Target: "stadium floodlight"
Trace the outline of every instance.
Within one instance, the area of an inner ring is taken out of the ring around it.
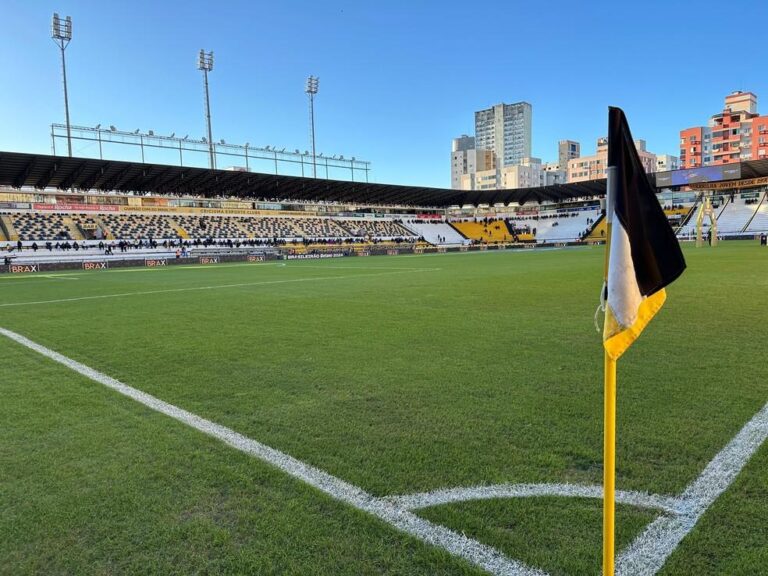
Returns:
[[[215,168],[215,159],[214,144],[212,136],[210,104],[209,94],[208,73],[213,70],[213,64],[214,60],[212,50],[206,53],[202,48],[199,52],[198,63],[198,69],[202,71],[204,76],[205,99],[207,131],[208,135],[207,142],[209,144],[210,166],[211,170]]]
[[[99,130],[101,126],[100,124],[97,124],[95,128],[93,129],[98,130]]]
[[[314,109],[314,96],[318,93],[319,83],[319,77],[315,77],[310,75],[307,80],[305,90],[309,97],[310,119],[310,137],[312,149],[313,163],[313,178],[317,177],[316,171],[315,138]]]
[[[60,49],[61,55],[64,95],[65,113],[67,137],[68,155],[72,156],[71,131],[69,110],[65,55],[65,50],[72,38],[72,21],[69,15],[63,21],[57,12],[53,14],[51,33],[51,37]]]

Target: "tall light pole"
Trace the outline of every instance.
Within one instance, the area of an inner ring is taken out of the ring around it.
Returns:
[[[313,167],[313,178],[317,178],[316,171],[316,161],[315,138],[314,111],[314,96],[318,93],[319,77],[309,76],[307,80],[305,91],[309,96],[310,122],[310,137],[312,149]]]
[[[66,123],[68,151],[68,156],[72,157],[72,151],[70,121],[68,102],[67,77],[66,75],[65,50],[72,38],[72,21],[69,15],[63,21],[57,13],[53,13],[51,32],[51,37],[60,49],[61,53],[62,74],[63,78],[64,96]]]
[[[203,71],[204,77],[206,116],[207,125],[208,143],[210,159],[210,168],[215,169],[215,159],[214,146],[212,137],[211,118],[209,97],[208,74],[213,68],[213,52],[211,51],[206,53],[202,48],[199,53],[198,65],[198,69]]]

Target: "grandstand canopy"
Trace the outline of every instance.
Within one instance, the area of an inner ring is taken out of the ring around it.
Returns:
[[[7,152],[0,152],[0,185],[13,187],[56,188],[61,190],[138,192],[147,194],[213,197],[232,196],[246,199],[328,201],[368,205],[399,205],[419,207],[445,207],[459,205],[503,204],[567,200],[586,196],[601,196],[605,194],[606,180],[599,180],[526,189],[472,191],[333,180],[178,166]],[[741,163],[741,178],[768,176],[768,159]]]
[[[587,196],[597,196],[605,194],[605,180],[514,190],[465,191],[448,189],[320,179],[259,173],[93,159],[5,152],[0,152],[0,185],[13,187],[56,188],[61,190],[137,192],[164,195],[213,197],[232,196],[253,199],[266,199],[344,202],[367,205],[401,205],[419,207],[446,207],[454,205],[474,205],[518,202],[557,201]]]

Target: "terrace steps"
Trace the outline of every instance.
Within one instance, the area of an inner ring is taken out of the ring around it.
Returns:
[[[63,215],[62,218],[63,223],[68,230],[72,239],[76,241],[81,241],[85,239],[84,235],[79,227],[69,215]]]
[[[171,228],[177,233],[180,238],[184,239],[188,239],[189,235],[187,231],[172,218],[168,218],[168,222]]]
[[[6,214],[2,214],[0,217],[0,228],[4,233],[5,239],[11,241],[17,241],[19,238],[18,234],[14,227],[10,216]]]
[[[96,215],[92,217],[102,232],[102,237],[107,240],[115,240],[114,236],[111,232],[108,227],[101,218],[100,216]]]

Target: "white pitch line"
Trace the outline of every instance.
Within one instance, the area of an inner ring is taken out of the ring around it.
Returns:
[[[617,559],[616,576],[651,576],[661,569],[669,556],[692,529],[709,507],[732,483],[753,455],[768,437],[768,404],[766,404],[708,464],[700,475],[685,489],[680,498],[683,508],[683,513],[675,517],[660,517],[650,524]]]
[[[12,331],[0,327],[0,334],[52,360],[149,408],[172,418],[192,428],[217,439],[231,447],[257,458],[304,482],[335,499],[372,515],[398,529],[427,543],[443,549],[497,576],[548,576],[544,572],[508,558],[498,551],[464,535],[428,521],[382,498],[374,497],[360,488],[266,445],[132,387],[65,356],[36,343]]]
[[[412,510],[465,501],[502,498],[526,498],[552,496],[603,499],[603,489],[601,485],[552,484],[504,484],[444,489],[429,492],[398,496],[391,496],[386,499],[408,510]],[[674,515],[682,513],[682,502],[680,498],[634,491],[617,490],[616,495],[616,502],[644,508],[661,510]]]
[[[404,271],[392,271],[370,274],[354,274],[338,276],[314,277],[309,277],[294,279],[288,279],[217,285],[154,290],[107,294],[24,302],[1,303],[0,307],[14,307],[71,302],[148,295],[183,292],[222,289],[279,284],[320,281],[337,280],[352,278],[359,278],[420,272],[426,272],[440,270],[436,268],[423,268]]]
[[[93,380],[117,391],[156,411],[160,412],[275,466],[290,475],[309,484],[334,498],[374,515],[402,531],[441,548],[478,566],[497,576],[547,576],[544,572],[508,558],[493,548],[416,516],[410,510],[440,504],[481,498],[546,496],[601,497],[601,487],[569,485],[507,485],[443,490],[420,494],[377,498],[359,488],[281,452],[124,384],[11,331],[0,328],[1,334]],[[616,567],[616,576],[653,576],[663,567],[667,559],[715,500],[727,489],[768,437],[768,404],[766,404],[708,464],[703,471],[679,497],[673,497],[622,491],[617,491],[617,501],[645,507],[659,508],[675,515],[658,517],[619,556]],[[494,489],[499,495],[490,495]]]
[[[51,280],[64,280],[69,281],[73,280],[76,281],[80,278],[69,276],[52,276],[41,275],[33,277],[26,277],[19,279],[23,281],[0,283],[0,288],[4,288],[15,287],[20,285],[39,284],[49,284]]]

